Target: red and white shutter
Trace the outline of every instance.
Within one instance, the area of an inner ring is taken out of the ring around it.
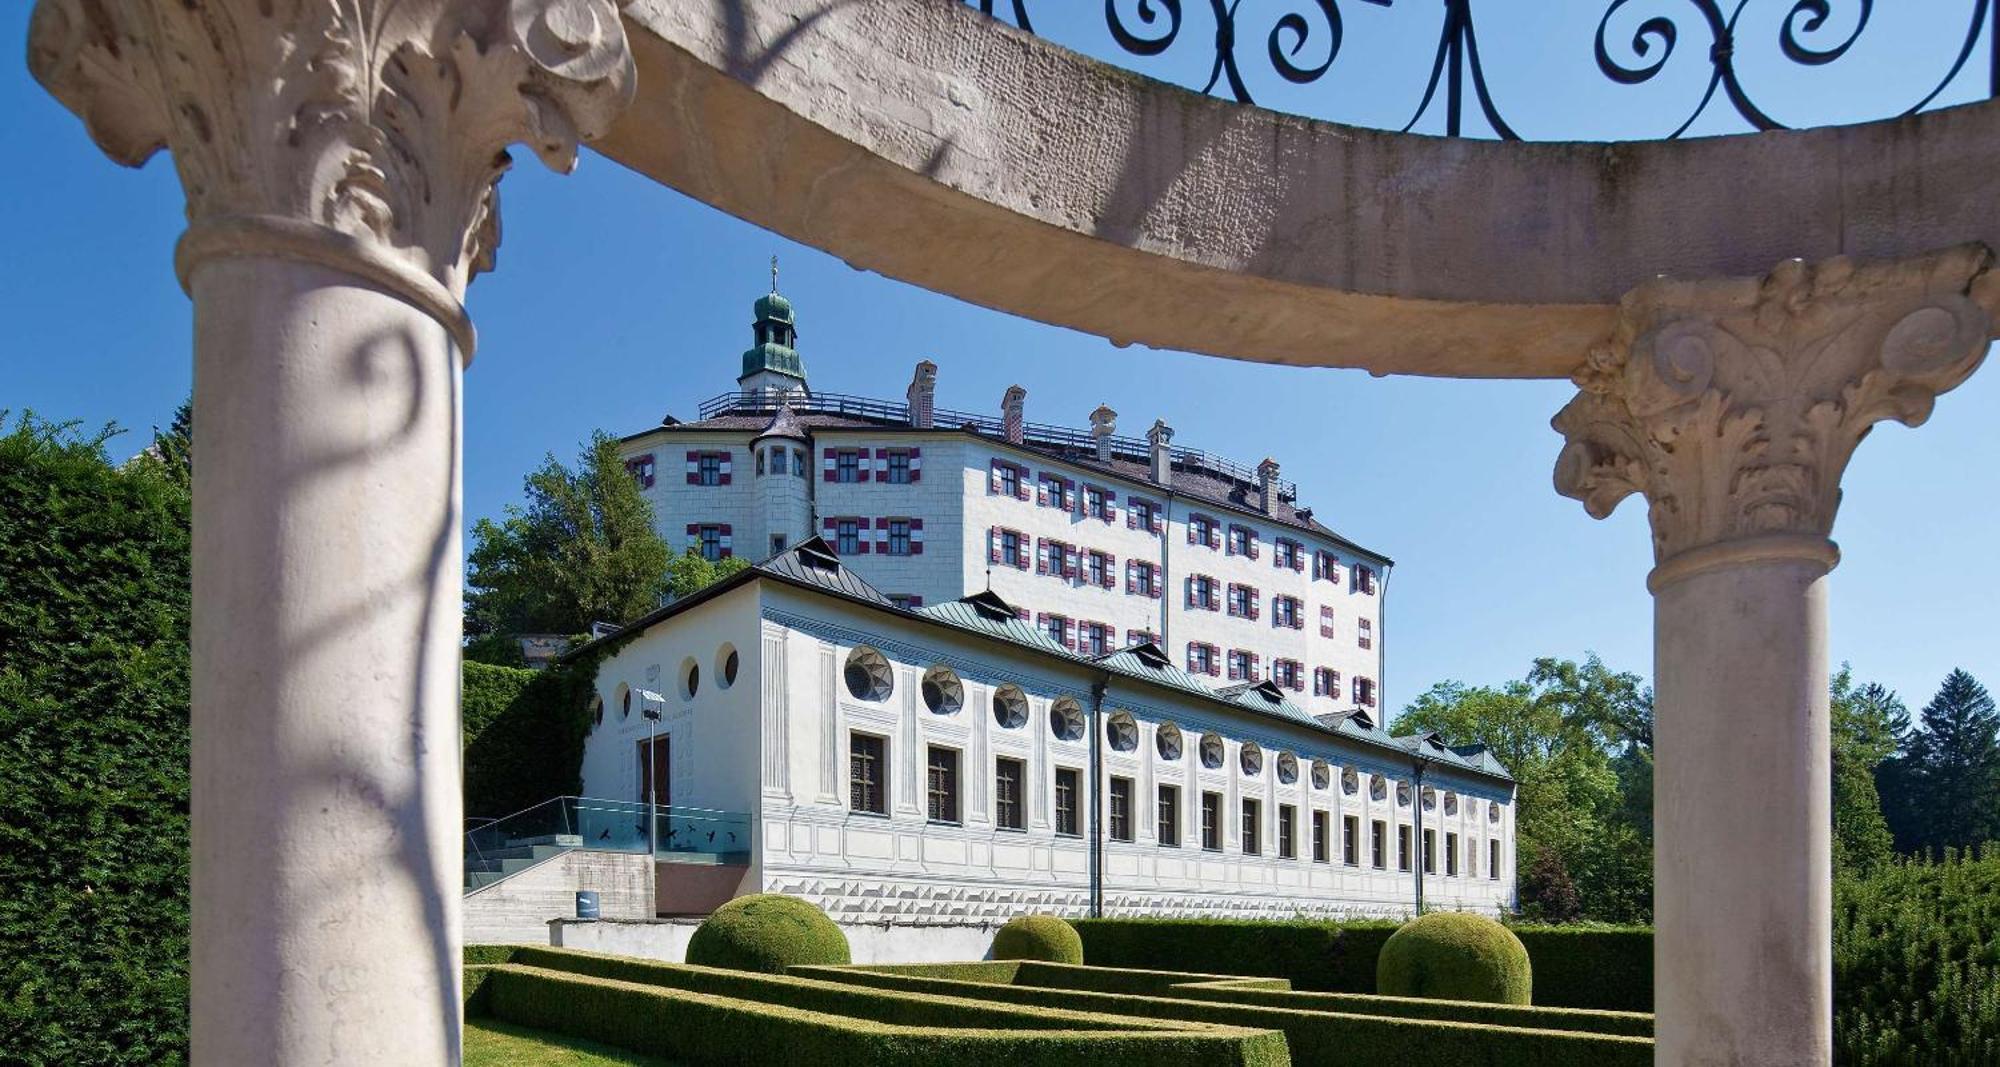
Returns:
[[[1116,566],[1117,562],[1115,554],[1106,553],[1105,558],[1105,563],[1103,571],[1102,587],[1108,589],[1114,589],[1116,584],[1115,579]]]
[[[692,548],[699,545],[700,524],[695,523],[691,523],[686,525],[685,529],[688,547]]]
[[[1247,593],[1246,601],[1249,612],[1249,618],[1254,621],[1261,617],[1260,591],[1253,587],[1249,587]]]
[[[911,448],[909,452],[909,482],[916,483],[921,482],[922,470],[922,457],[920,448]]]
[[[1118,510],[1116,494],[1106,489],[1103,493],[1104,513],[1101,520],[1108,524],[1115,524]]]
[[[875,522],[875,531],[876,551],[880,554],[887,555],[889,551],[889,519],[885,517],[876,517]]]
[[[731,459],[731,453],[726,451],[719,454],[719,485],[731,485],[732,468]]]
[[[1078,625],[1077,620],[1066,617],[1063,621],[1063,643],[1067,649],[1073,652],[1077,650],[1078,644]]]
[[[721,524],[719,528],[720,540],[720,558],[729,558],[733,556],[732,540],[733,524]]]
[[[1137,584],[1136,577],[1136,561],[1128,560],[1125,569],[1125,593],[1132,596],[1136,591]]]
[[[990,527],[988,534],[988,549],[989,563],[998,564],[1002,562],[1001,549],[1001,532],[999,527]]]
[[[829,448],[823,450],[823,481],[831,483],[837,480],[837,454],[835,449]]]
[[[1016,493],[1019,500],[1026,502],[1030,500],[1032,489],[1028,480],[1028,472],[1026,468],[1017,466],[1015,469],[1017,473],[1016,484]]]
[[[685,453],[686,471],[684,484],[693,485],[699,484],[699,460],[700,452],[690,451]]]
[[[1000,461],[992,461],[989,470],[989,495],[996,495],[1002,492],[1003,487]]]
[[[910,555],[919,555],[923,553],[923,520],[919,518],[912,518],[909,522]]]
[[[1036,478],[1035,489],[1035,498],[1037,506],[1048,506],[1048,490],[1047,477]]]

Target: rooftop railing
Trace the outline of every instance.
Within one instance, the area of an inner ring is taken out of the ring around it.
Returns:
[[[696,410],[702,420],[731,415],[775,415],[781,406],[788,406],[796,414],[824,414],[898,423],[909,423],[908,404],[854,395],[759,388],[722,393],[701,403]],[[1256,488],[1260,481],[1255,468],[1197,449],[1169,445],[1170,460],[1178,469],[1214,475]],[[1025,443],[1074,452],[1084,459],[1096,455],[1097,439],[1089,430],[1039,423],[1025,423],[1022,430]],[[933,410],[933,425],[940,428],[966,428],[994,438],[1004,438],[1005,426],[1000,418],[938,407]],[[1150,463],[1150,445],[1145,439],[1112,435],[1109,448],[1116,457],[1140,463]],[[1296,501],[1299,496],[1295,482],[1280,478],[1276,484],[1280,500]]]

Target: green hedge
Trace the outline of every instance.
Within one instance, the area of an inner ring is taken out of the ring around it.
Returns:
[[[700,924],[686,947],[687,964],[780,974],[791,966],[815,964],[847,964],[852,956],[844,933],[824,912],[806,899],[780,894],[759,893],[728,900]]]
[[[1835,1062],[1862,1064],[2000,1064],[2000,843],[1979,854],[1947,856],[1936,861],[1903,860],[1878,867],[1865,878],[1843,877],[1836,881],[1833,926]]]
[[[176,1064],[186,1061],[188,1044],[189,714],[189,502],[184,480],[146,456],[115,466],[106,456],[101,439],[24,416],[10,426],[0,412],[0,1062],[39,1064]],[[129,455],[139,444],[123,439],[119,449]]]
[[[1438,911],[1418,916],[1389,938],[1378,956],[1377,993],[1390,996],[1484,1002],[1522,1006],[1531,1004],[1532,973],[1527,951],[1515,935],[1491,917],[1460,912]]]
[[[1027,961],[857,965],[844,970],[873,974],[1061,989],[1212,1000],[1396,1018],[1426,1019],[1648,1037],[1654,1034],[1651,1014],[1544,1007],[1529,1007],[1359,994],[1291,991],[1284,979],[1062,965]]]
[[[1256,975],[1288,979],[1298,990],[1373,994],[1379,950],[1400,924],[1378,921],[1167,919],[1082,919],[1071,921],[1083,939],[1086,959],[1100,966],[1201,973],[1213,971],[1221,962]],[[1510,925],[1528,951],[1534,975],[1534,1004],[1542,1006],[1633,1012],[1652,1011],[1652,932],[1650,927]]]
[[[1112,993],[1029,985],[955,981],[891,973],[875,968],[799,968],[793,973],[942,998],[977,998],[1032,1007],[1039,1011],[1067,1009],[1151,1019],[1195,1021],[1284,1031],[1293,1063],[1351,1067],[1406,1067],[1417,1062],[1430,1067],[1643,1067],[1652,1063],[1654,1042],[1644,1037],[1346,1013],[1272,1006],[1238,1001]],[[1023,964],[1023,975],[1047,965]]]
[[[1533,969],[1533,1002],[1538,1005],[1632,1012],[1653,1012],[1653,928],[1594,924],[1582,926],[1515,925],[1510,927],[1527,949]]]
[[[576,664],[537,671],[467,661],[462,663],[462,713],[465,813],[469,816],[502,817],[555,797],[580,793],[583,744],[590,725],[587,709],[593,685],[595,664]]]
[[[1082,944],[1074,928],[1058,915],[1030,914],[1013,917],[995,934],[991,952],[995,960],[1034,960],[1061,963],[1080,964],[1084,962]]]
[[[632,981],[583,973],[584,961],[568,958],[562,971],[515,964],[492,967],[481,981],[482,1006],[493,1018],[693,1063],[784,1064],[800,1067],[852,1067],[856,1064],[951,1064],[955,1067],[1133,1062],[1190,1067],[1207,1064],[1278,1067],[1289,1062],[1283,1036],[1269,1031],[1179,1023],[1164,1025],[1064,1011],[1026,1011],[972,1001],[925,998],[843,987],[829,983],[666,965],[623,968],[601,963],[594,966],[644,978]],[[829,1000],[859,1010],[838,1012],[822,1010]]]
[[[1373,993],[1379,949],[1400,924],[1374,921],[1344,923],[1310,920],[1142,919],[1081,919],[1072,921],[1083,941],[1086,960],[1096,966],[1205,973],[1223,964],[1250,974],[1288,979],[1296,989],[1313,991]]]

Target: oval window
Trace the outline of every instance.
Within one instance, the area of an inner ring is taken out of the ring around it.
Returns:
[[[733,646],[725,644],[718,653],[716,673],[719,688],[725,690],[731,688],[736,680],[740,669],[740,655]]]
[[[845,684],[851,695],[860,700],[874,702],[886,701],[893,688],[893,675],[890,665],[880,653],[871,648],[855,648],[848,657],[844,671]]]
[[[949,715],[957,713],[963,707],[963,686],[959,677],[948,667],[937,665],[926,671],[921,684],[922,695],[926,706],[934,714]]]
[[[1050,729],[1054,736],[1063,741],[1075,741],[1083,737],[1085,729],[1080,705],[1074,700],[1069,698],[1058,699],[1051,707],[1049,713]]]
[[[1156,749],[1161,760],[1178,761],[1183,756],[1183,736],[1178,726],[1172,723],[1167,723],[1160,726],[1156,732]]]
[[[1261,773],[1263,762],[1261,748],[1252,742],[1244,742],[1241,748],[1239,759],[1241,772],[1246,776],[1253,777]]]
[[[1218,769],[1222,767],[1225,761],[1225,750],[1223,741],[1217,736],[1210,734],[1203,737],[1199,750],[1201,762],[1204,767],[1210,769]]]
[[[1120,752],[1130,752],[1136,749],[1138,741],[1138,727],[1133,717],[1127,712],[1120,711],[1110,715],[1106,725],[1106,741],[1113,750]]]
[[[997,724],[1005,729],[1018,729],[1025,725],[1029,714],[1027,698],[1018,686],[1006,685],[995,691],[992,700],[993,715]]]

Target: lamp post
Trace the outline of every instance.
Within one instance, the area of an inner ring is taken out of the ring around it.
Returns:
[[[658,895],[659,811],[658,798],[660,773],[657,747],[663,719],[664,699],[660,694],[647,690],[641,690],[641,716],[652,724],[647,744],[645,769],[646,793],[648,812],[646,838],[649,850],[649,862],[647,875],[649,883],[649,916],[658,918]]]

